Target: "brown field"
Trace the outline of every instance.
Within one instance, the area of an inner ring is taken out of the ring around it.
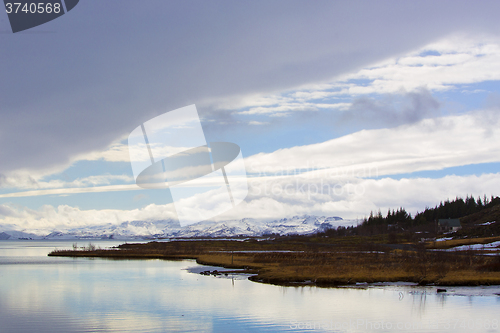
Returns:
[[[249,277],[253,281],[283,285],[308,284],[323,286],[344,285],[359,282],[393,282],[400,281],[442,285],[481,285],[500,284],[500,257],[481,256],[469,251],[461,253],[437,252],[427,251],[423,245],[408,244],[412,249],[392,249],[381,244],[369,243],[353,239],[338,243],[325,239],[312,238],[305,241],[299,241],[291,239],[284,241],[179,241],[159,243],[153,242],[146,244],[123,244],[119,249],[84,251],[80,250],[54,251],[49,256],[68,256],[101,257],[120,259],[164,259],[168,260],[195,259],[198,263],[229,268],[243,268],[256,275]],[[451,241],[451,245],[444,245],[449,247],[463,244],[457,241],[457,245]],[[482,239],[487,243],[499,239],[493,239]]]

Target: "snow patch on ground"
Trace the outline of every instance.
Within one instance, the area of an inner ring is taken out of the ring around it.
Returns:
[[[449,251],[457,251],[478,250],[493,250],[493,251],[497,250],[500,246],[500,241],[490,243],[486,244],[475,244],[465,245],[454,247],[446,250]]]
[[[491,221],[493,222],[487,222],[480,224],[476,225],[479,226],[485,226],[490,225],[496,223],[496,221]]]
[[[439,238],[434,241],[438,242],[441,241],[445,241],[453,239],[453,237],[442,237],[444,238]]]

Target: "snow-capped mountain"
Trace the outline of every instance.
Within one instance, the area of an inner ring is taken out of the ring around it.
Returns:
[[[0,225],[0,239],[129,239],[145,238],[147,239],[164,238],[199,238],[248,236],[253,237],[277,234],[281,235],[304,234],[310,234],[320,231],[341,226],[347,226],[356,225],[356,220],[345,220],[339,217],[321,217],[305,215],[277,220],[260,220],[247,218],[239,220],[232,220],[216,222],[210,221],[205,221],[183,227],[175,220],[147,221],[138,221],[124,222],[117,225],[111,224],[45,231],[37,231],[9,230]]]
[[[232,220],[220,222],[202,222],[184,227],[178,232],[171,235],[175,237],[221,237],[244,236],[259,236],[275,234],[283,235],[296,234],[309,234],[331,228],[335,228],[346,222],[348,222],[339,217],[319,217],[306,215],[304,216],[295,216],[291,218],[286,218],[278,220],[258,220],[252,219]]]

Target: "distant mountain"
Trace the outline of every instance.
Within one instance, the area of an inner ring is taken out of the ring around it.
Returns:
[[[256,237],[277,234],[281,235],[304,234],[310,234],[341,226],[357,225],[355,220],[345,220],[340,217],[321,217],[304,215],[276,220],[261,220],[245,218],[246,219],[215,222],[205,221],[183,227],[175,220],[145,221],[138,221],[124,222],[118,225],[110,224],[74,228],[63,230],[52,230],[43,232],[39,231],[35,233],[15,230],[8,230],[0,225],[0,239],[124,239],[188,238],[234,237],[243,236]]]
[[[1,232],[3,233],[0,233],[0,240],[6,240],[12,237],[11,236],[11,235],[4,233],[6,232]]]
[[[339,217],[320,217],[304,215],[305,216],[295,216],[291,218],[286,218],[278,220],[260,220],[252,219],[232,220],[220,222],[202,222],[187,226],[172,234],[173,237],[223,237],[246,236],[262,236],[276,234],[282,235],[301,234],[310,234],[330,228],[335,228],[346,222],[348,222]]]

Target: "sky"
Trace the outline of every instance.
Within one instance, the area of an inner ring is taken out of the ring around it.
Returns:
[[[303,214],[361,219],[374,211],[404,207],[412,214],[454,197],[500,195],[500,126],[500,23],[496,17],[500,4],[492,0],[476,4],[465,1],[415,2],[373,1],[170,1],[88,0],[80,2],[71,12],[41,26],[13,34],[6,14],[0,14],[0,226],[20,230],[47,230],[139,220],[162,220],[176,217],[169,189],[142,189],[135,184],[127,143],[128,135],[142,123],[172,110],[195,104],[207,142],[231,142],[240,146],[248,178],[248,195],[242,204],[214,218],[218,220],[250,218],[280,218]],[[194,195],[187,187],[178,193],[188,206],[211,201],[211,192]]]

